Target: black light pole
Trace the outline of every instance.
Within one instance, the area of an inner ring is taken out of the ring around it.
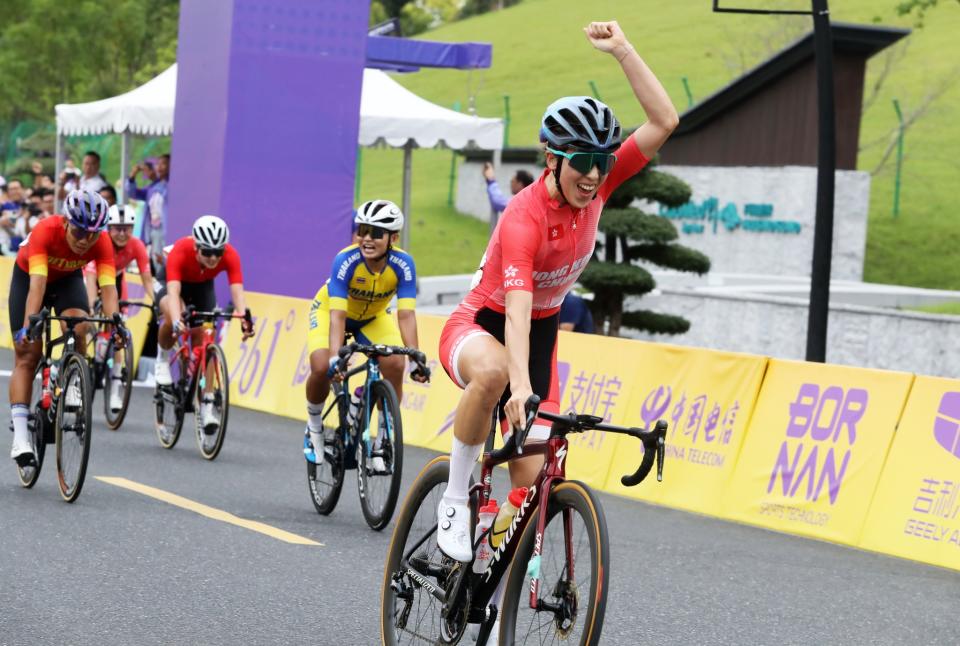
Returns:
[[[827,0],[812,0],[813,6],[814,38],[817,82],[819,134],[816,212],[808,321],[806,361],[824,362],[826,358],[826,345],[828,322],[834,217],[835,172],[836,158],[836,128],[833,72],[832,41]]]
[[[812,11],[801,11],[723,8],[719,6],[720,0],[713,0],[713,10],[717,12],[763,14],[813,15],[814,44],[817,84],[818,130],[817,194],[809,308],[808,314],[806,361],[824,362],[826,358],[826,345],[829,304],[833,233],[836,153],[836,130],[833,74],[832,37],[829,17],[828,0],[812,0]]]

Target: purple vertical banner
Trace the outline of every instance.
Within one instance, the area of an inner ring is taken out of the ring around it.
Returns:
[[[245,287],[250,290],[309,298],[329,274],[329,264],[336,252],[348,243],[359,125],[359,112],[370,2],[362,0],[227,0],[207,3],[195,0],[181,4],[177,99],[172,156],[170,240],[188,234],[191,222],[203,212],[223,216],[231,228],[231,241],[242,255]]]

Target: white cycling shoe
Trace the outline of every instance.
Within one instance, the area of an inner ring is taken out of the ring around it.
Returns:
[[[123,406],[123,398],[121,392],[122,384],[118,381],[113,381],[111,385],[110,400],[110,407],[113,412],[117,412],[121,410]]]
[[[11,458],[16,461],[20,467],[32,466],[36,466],[36,457],[31,443],[27,440],[19,442],[15,438],[12,445]]]
[[[437,512],[438,524],[437,540],[439,548],[450,558],[463,562],[470,562],[473,556],[470,528],[470,510],[466,501],[460,502],[449,500],[445,496],[440,499]]]
[[[220,424],[220,417],[215,409],[212,401],[204,401],[201,405],[201,409],[200,414],[202,427],[205,434],[210,435],[215,434]]]
[[[74,382],[67,387],[65,395],[65,405],[68,410],[75,410],[81,407],[82,399],[79,383]]]
[[[170,371],[170,367],[166,360],[158,357],[155,363],[155,381],[158,386],[168,386],[172,385],[172,376]]]

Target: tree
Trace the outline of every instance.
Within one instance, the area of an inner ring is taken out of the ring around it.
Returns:
[[[664,217],[648,214],[629,206],[636,199],[652,200],[671,207],[681,206],[690,200],[691,188],[680,179],[666,173],[654,170],[652,164],[616,189],[607,203],[598,227],[606,236],[603,261],[596,254],[580,277],[580,282],[595,294],[591,308],[598,329],[604,329],[604,322],[608,323],[607,335],[619,336],[621,326],[657,333],[680,334],[689,330],[689,322],[681,317],[644,310],[623,312],[623,300],[626,295],[641,296],[653,290],[656,284],[650,272],[631,261],[644,260],[660,267],[702,274],[710,270],[710,261],[704,254],[675,243],[678,233],[673,223]]]
[[[902,16],[905,15],[915,14],[917,18],[917,26],[922,27],[927,10],[934,8],[938,5],[939,0],[903,0],[897,6],[897,13]],[[955,1],[960,5],[960,0]]]

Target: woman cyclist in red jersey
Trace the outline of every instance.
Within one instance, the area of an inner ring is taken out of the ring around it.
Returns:
[[[481,279],[447,321],[440,339],[440,359],[449,376],[464,389],[455,416],[448,485],[438,507],[438,545],[450,557],[467,563],[472,557],[468,495],[469,477],[482,449],[493,408],[501,401],[507,422],[515,428],[524,424],[524,403],[533,392],[541,396],[543,410],[557,412],[559,407],[556,373],[556,343],[560,305],[593,254],[599,217],[605,201],[616,187],[642,169],[664,143],[678,123],[678,115],[664,88],[614,22],[592,22],[584,31],[593,47],[616,58],[649,120],[621,143],[620,126],[609,107],[590,97],[564,97],[550,105],[543,116],[539,138],[546,144],[546,168],[539,180],[516,195],[506,209],[491,238],[484,257]],[[513,486],[531,485],[543,464],[542,456],[509,463]],[[533,439],[546,439],[550,427],[538,420],[529,434]]]
[[[9,296],[9,320],[14,339],[15,365],[10,381],[9,396],[14,432],[14,438],[11,456],[21,467],[37,464],[29,438],[28,419],[34,372],[42,354],[41,341],[28,338],[29,316],[48,306],[61,316],[83,316],[89,314],[89,306],[81,269],[91,260],[96,260],[105,316],[111,316],[118,311],[118,299],[115,283],[114,259],[112,245],[107,237],[100,235],[107,223],[108,204],[99,194],[92,191],[77,190],[69,193],[64,204],[66,215],[49,217],[39,223],[20,247],[12,275]],[[84,325],[78,325],[77,351],[84,352]],[[66,403],[70,405],[71,394],[68,389]]]

